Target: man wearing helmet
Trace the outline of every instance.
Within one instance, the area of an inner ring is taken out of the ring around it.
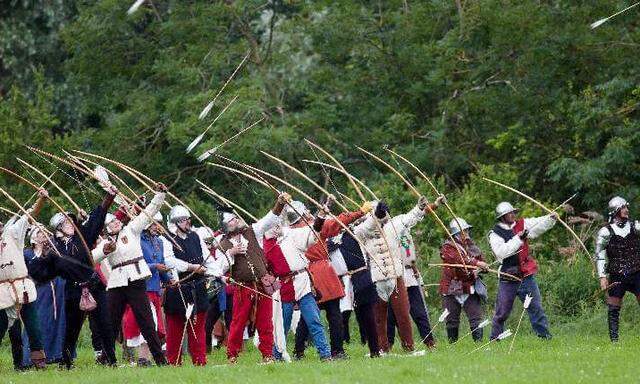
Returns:
[[[619,317],[623,296],[627,291],[632,293],[640,300],[640,239],[638,232],[639,222],[630,219],[629,214],[628,202],[622,197],[616,196],[609,201],[609,223],[599,230],[596,239],[596,264],[602,290],[607,290],[608,320],[609,335],[612,342],[618,342]]]
[[[91,251],[87,249],[82,239],[86,241],[87,247],[92,247],[96,242],[103,227],[106,215],[117,193],[117,189],[113,185],[105,186],[107,193],[102,203],[95,208],[84,223],[80,223],[73,214],[69,214],[58,212],[50,219],[50,225],[54,232],[53,242],[57,251],[50,251],[41,257],[35,259],[30,265],[29,273],[39,282],[47,282],[57,276],[61,276],[66,280],[65,289],[65,306],[66,324],[62,365],[68,369],[73,368],[73,355],[75,351],[78,338],[87,313],[80,306],[81,297],[93,297],[97,306],[87,314],[92,318],[99,331],[104,356],[108,365],[116,365],[116,360],[114,348],[113,333],[108,312],[104,285],[92,266]],[[81,233],[75,232],[77,227]],[[59,253],[64,257],[58,257]]]
[[[496,224],[489,234],[489,241],[492,251],[500,264],[500,271],[519,277],[523,281],[519,282],[501,274],[497,295],[495,312],[492,323],[491,340],[496,338],[504,331],[504,324],[510,315],[516,295],[524,302],[526,295],[530,295],[532,300],[527,310],[531,324],[533,329],[540,338],[550,339],[551,335],[548,328],[548,321],[542,306],[540,293],[535,276],[537,269],[537,264],[535,260],[529,253],[528,240],[536,238],[554,226],[558,217],[556,213],[536,218],[517,218],[518,210],[507,202],[500,202],[496,208]]]
[[[177,271],[180,284],[170,286],[166,289],[164,307],[167,325],[166,334],[167,358],[169,363],[173,365],[180,365],[182,361],[181,350],[184,334],[187,339],[189,351],[193,364],[197,366],[203,366],[207,364],[206,349],[206,337],[205,333],[206,315],[209,305],[205,276],[218,275],[207,245],[204,241],[192,227],[190,211],[185,206],[177,205],[171,208],[169,216],[169,228],[173,233],[168,235],[172,242],[164,241],[165,260],[167,267]]]
[[[166,361],[157,332],[149,299],[146,293],[146,280],[152,276],[149,266],[145,260],[141,243],[141,235],[146,228],[154,224],[154,217],[158,212],[165,199],[166,187],[162,184],[157,184],[156,189],[157,193],[147,207],[125,225],[113,215],[109,214],[105,221],[107,237],[100,242],[92,252],[94,260],[97,264],[106,258],[111,268],[107,284],[107,298],[112,327],[115,333],[119,332],[122,319],[128,304],[131,309],[142,334],[157,365],[165,365]]]
[[[459,328],[461,310],[464,310],[468,318],[474,342],[482,340],[483,330],[477,326],[482,322],[483,315],[481,294],[487,290],[477,289],[482,282],[478,282],[480,270],[489,268],[479,248],[471,238],[470,233],[471,226],[462,218],[454,218],[449,225],[454,242],[449,239],[445,241],[440,250],[440,255],[444,264],[462,264],[476,268],[453,267],[445,266],[442,270],[439,288],[439,292],[443,297],[443,307],[450,312],[446,319],[446,327],[448,339],[450,343],[457,341]]]
[[[11,328],[15,320],[20,319],[25,326],[31,350],[31,360],[38,369],[46,368],[46,360],[39,327],[36,302],[37,295],[36,286],[29,276],[24,256],[24,244],[26,233],[30,226],[32,218],[38,215],[48,195],[46,190],[42,189],[38,191],[38,199],[28,214],[13,218],[3,229],[0,235],[0,341],[2,340],[6,331]],[[17,370],[22,368],[22,339],[18,336],[14,338],[13,334],[11,338],[12,350],[16,352],[14,356],[14,366]]]
[[[273,227],[280,223],[280,215],[285,205],[291,201],[288,193],[280,193],[274,206],[262,219],[249,226],[229,208],[221,206],[219,210],[220,226],[224,234],[220,240],[216,258],[228,260],[226,265],[230,270],[232,281],[239,283],[234,287],[232,310],[232,318],[229,330],[227,345],[227,356],[230,363],[235,363],[242,347],[244,329],[250,322],[253,313],[255,317],[255,327],[259,336],[259,343],[258,348],[263,356],[263,362],[268,363],[273,361],[273,342],[272,305],[271,299],[264,296],[269,296],[273,293],[275,278],[269,274],[267,264],[262,247],[264,234]],[[225,271],[220,269],[215,275],[221,277]],[[256,291],[265,294],[260,296]]]

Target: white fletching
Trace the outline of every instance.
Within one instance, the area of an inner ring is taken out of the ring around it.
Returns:
[[[146,0],[136,0],[134,4],[128,9],[127,14],[130,15],[136,12],[139,8]]]
[[[490,320],[486,319],[480,323],[477,328],[483,328],[490,324]]]
[[[194,308],[194,304],[192,303],[191,303],[187,306],[185,315],[188,320],[191,316],[193,312]]]
[[[94,174],[98,180],[99,179],[102,182],[109,182],[109,178],[108,174],[106,170],[103,166],[97,165],[94,171]]]
[[[532,300],[532,296],[531,296],[527,294],[524,301],[523,306],[526,310],[529,307]]]
[[[590,25],[591,29],[594,29],[600,26],[605,23],[605,22],[609,20],[609,18],[604,18],[595,22]]]
[[[512,335],[512,331],[509,329],[507,329],[507,330],[498,335],[497,339],[500,340],[506,339],[507,338]]]
[[[218,147],[214,147],[206,151],[200,156],[197,158],[198,162],[201,162],[205,160],[211,156],[211,155],[217,151]]]
[[[97,165],[94,171],[94,175],[99,181],[100,186],[106,191],[107,190],[108,190],[111,185],[110,179],[108,174],[106,170],[103,166]]]
[[[205,118],[208,115],[212,108],[214,104],[214,101],[212,101],[207,104],[207,105],[201,112],[199,116],[199,120],[201,120]]]
[[[444,322],[447,317],[448,317],[449,313],[448,309],[445,309],[442,313],[439,318],[439,322]]]
[[[192,141],[189,145],[186,150],[186,153],[190,153],[200,142],[203,138],[204,137],[204,133],[202,133]]]

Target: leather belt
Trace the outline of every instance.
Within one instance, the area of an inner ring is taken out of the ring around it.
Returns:
[[[123,267],[129,265],[135,265],[138,274],[142,273],[141,272],[138,262],[145,259],[143,257],[139,257],[134,259],[130,260],[117,264],[112,267],[114,269]]]
[[[363,267],[358,268],[354,270],[349,270],[347,273],[347,275],[353,275],[359,272],[367,270],[368,268],[367,266],[363,266]]]

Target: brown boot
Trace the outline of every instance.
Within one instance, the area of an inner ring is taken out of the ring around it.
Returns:
[[[31,351],[30,356],[32,362],[36,369],[41,370],[46,369],[46,356],[44,351],[42,350],[33,350],[35,351]]]

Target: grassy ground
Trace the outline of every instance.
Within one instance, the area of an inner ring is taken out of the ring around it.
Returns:
[[[436,351],[420,356],[408,356],[398,352],[382,359],[365,359],[366,348],[352,343],[347,349],[352,358],[347,361],[320,363],[314,351],[310,350],[305,360],[289,364],[279,363],[266,366],[258,365],[259,357],[253,345],[248,345],[248,352],[242,355],[236,366],[225,365],[224,349],[210,355],[209,365],[204,368],[196,368],[187,363],[184,367],[154,368],[145,369],[129,367],[113,369],[97,367],[93,364],[91,351],[86,347],[81,347],[76,369],[70,372],[60,371],[51,366],[46,372],[14,373],[11,368],[11,360],[6,341],[0,350],[0,381],[4,383],[32,383],[36,380],[45,383],[61,383],[88,382],[93,384],[106,383],[148,383],[163,382],[190,383],[208,380],[222,380],[226,382],[299,383],[363,383],[422,382],[476,383],[515,382],[539,383],[558,382],[637,382],[637,357],[640,352],[639,331],[628,325],[622,329],[622,341],[614,346],[608,341],[602,316],[553,328],[556,335],[552,341],[541,341],[532,336],[525,318],[512,353],[508,353],[510,340],[490,345],[487,349],[468,355],[475,346],[468,338],[449,349],[441,329],[437,332],[440,342]],[[599,324],[599,331],[583,333],[577,329],[593,329],[593,321]]]

